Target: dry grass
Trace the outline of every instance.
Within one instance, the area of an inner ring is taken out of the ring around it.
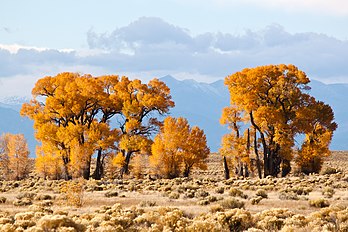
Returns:
[[[64,181],[48,181],[40,179],[30,179],[18,182],[0,181],[0,196],[7,200],[0,204],[0,231],[54,231],[59,227],[61,231],[115,231],[119,230],[150,231],[172,230],[183,231],[240,231],[250,229],[250,231],[278,230],[287,231],[346,231],[348,225],[348,152],[336,152],[325,162],[324,169],[331,168],[339,171],[332,174],[303,176],[299,177],[291,176],[284,178],[267,178],[259,180],[255,178],[223,180],[223,171],[220,156],[212,155],[209,159],[208,169],[204,171],[194,170],[192,178],[179,178],[171,180],[165,180],[138,179],[131,177],[121,180],[86,181],[83,185],[83,199],[79,199],[79,205],[68,206],[62,203],[62,199],[66,198],[66,192],[61,192],[62,188],[71,184]],[[13,204],[19,200],[32,202],[32,204],[19,206]]]

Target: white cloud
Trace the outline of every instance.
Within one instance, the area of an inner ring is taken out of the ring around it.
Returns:
[[[269,64],[291,63],[296,65],[311,77],[327,82],[348,82],[348,67],[346,63],[348,59],[348,41],[343,41],[323,34],[311,33],[303,33],[291,34],[279,25],[271,25],[259,31],[246,30],[244,34],[238,35],[223,33],[208,33],[192,36],[188,30],[169,24],[158,18],[141,18],[127,26],[119,28],[109,33],[98,33],[90,31],[87,36],[90,46],[90,50],[76,51],[71,51],[32,47],[25,47],[18,45],[0,45],[0,75],[1,81],[0,96],[4,94],[11,94],[11,90],[25,95],[29,93],[37,79],[47,75],[53,75],[65,71],[87,73],[94,75],[111,74],[125,75],[146,80],[153,77],[159,77],[169,74],[176,76],[183,80],[185,76],[201,81],[211,82],[247,67],[252,67]]]

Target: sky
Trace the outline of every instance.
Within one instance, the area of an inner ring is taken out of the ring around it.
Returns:
[[[107,0],[96,1],[86,0],[51,0],[12,0],[0,2],[0,98],[12,96],[28,96],[36,81],[40,78],[66,71],[72,72],[89,73],[93,75],[116,74],[147,80],[151,78],[171,75],[179,79],[193,79],[203,82],[213,82],[244,68],[270,64],[291,63],[297,66],[311,78],[327,83],[348,83],[348,0],[221,0],[129,0],[125,1]]]

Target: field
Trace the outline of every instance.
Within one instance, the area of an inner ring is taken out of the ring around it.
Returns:
[[[334,152],[332,157],[326,160],[322,175],[299,176],[291,175],[285,178],[269,178],[259,179],[254,177],[245,179],[232,178],[224,181],[221,161],[219,156],[213,154],[209,160],[208,170],[202,171],[195,171],[191,178],[180,178],[171,180],[161,179],[153,179],[148,176],[139,179],[129,176],[122,180],[96,180],[57,181],[45,180],[35,177],[22,181],[2,181],[0,188],[0,200],[1,204],[0,217],[0,231],[157,231],[340,231],[348,231],[348,152]]]

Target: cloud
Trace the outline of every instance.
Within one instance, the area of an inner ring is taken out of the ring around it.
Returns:
[[[63,71],[90,73],[94,75],[111,74],[126,74],[131,77],[154,76],[160,77],[167,74],[184,76],[201,81],[215,81],[244,68],[268,64],[291,63],[296,65],[307,73],[309,77],[328,82],[348,82],[348,67],[345,63],[348,59],[348,41],[340,40],[323,34],[311,33],[289,33],[281,25],[271,25],[259,31],[246,30],[244,34],[216,33],[207,33],[196,35],[192,35],[189,30],[172,25],[158,18],[147,18],[143,17],[126,26],[122,27],[108,33],[97,33],[91,30],[86,34],[90,49],[84,51],[62,50],[21,46],[17,45],[0,45],[0,78],[3,78],[3,83],[16,83],[4,80],[13,77],[20,83],[23,77],[30,77],[35,80],[47,75],[53,75]],[[28,94],[33,86],[28,86],[27,90]]]
[[[292,34],[288,32],[280,25],[271,25],[259,31],[246,30],[244,34],[236,35],[225,33],[209,33],[193,36],[188,30],[171,25],[158,18],[141,18],[127,26],[119,28],[108,34],[98,34],[90,30],[87,36],[91,48],[105,49],[111,52],[107,55],[101,56],[97,59],[106,65],[117,65],[120,69],[128,71],[132,69],[138,71],[163,70],[170,70],[174,72],[190,72],[222,78],[228,74],[239,70],[243,68],[274,63],[293,63],[317,78],[327,78],[348,76],[348,68],[344,61],[348,59],[348,41],[343,41],[322,34],[312,33],[300,33]],[[87,59],[88,64],[94,64],[91,60]],[[91,57],[94,61],[97,57]]]

